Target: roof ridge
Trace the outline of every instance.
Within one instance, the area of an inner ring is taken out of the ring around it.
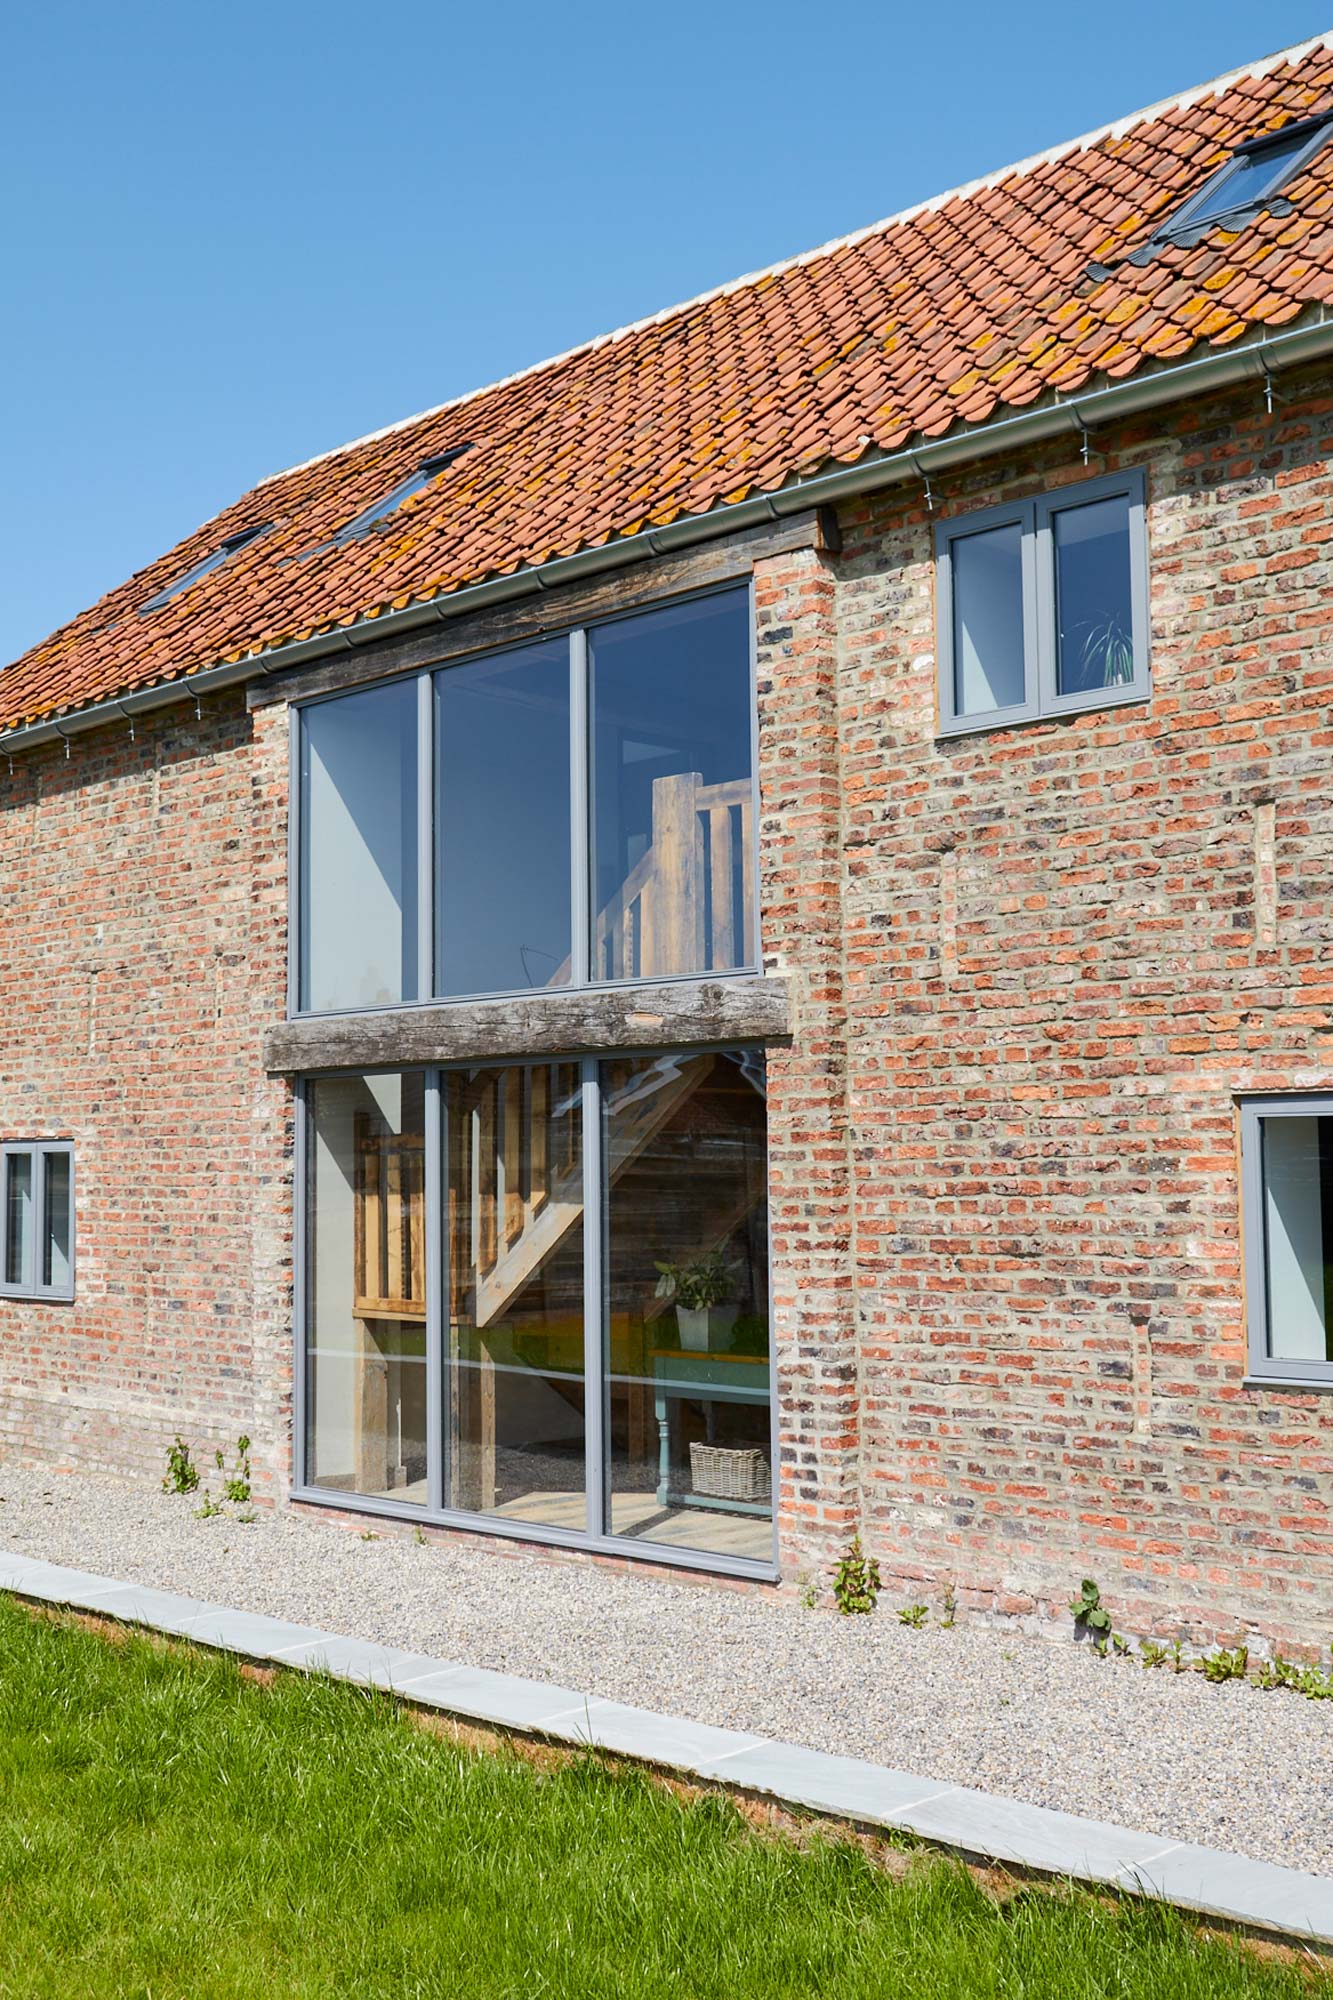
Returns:
[[[955,201],[967,199],[1006,180],[1127,133],[1140,123],[1174,110],[1184,110],[1242,80],[1258,79],[1323,47],[1333,47],[1332,28],[1122,116],[1102,126],[932,196],[846,234],[730,280],[496,379],[319,453],[260,479],[251,492],[397,433],[667,321],[693,309],[838,252]]]

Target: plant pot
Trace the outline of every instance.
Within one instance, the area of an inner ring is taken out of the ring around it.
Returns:
[[[709,1346],[709,1330],[710,1308],[686,1308],[678,1304],[675,1309],[681,1347],[683,1351],[705,1352]]]

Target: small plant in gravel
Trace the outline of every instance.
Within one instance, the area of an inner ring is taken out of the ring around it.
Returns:
[[[249,1454],[252,1440],[243,1433],[237,1440],[236,1458],[231,1473],[226,1473],[224,1453],[220,1448],[215,1453],[215,1461],[219,1473],[224,1474],[223,1492],[225,1500],[238,1504],[246,1504],[251,1498],[251,1470]]]
[[[920,1629],[925,1625],[928,1614],[928,1607],[920,1603],[898,1608],[897,1615],[899,1623],[912,1629]]]
[[[1272,1659],[1260,1663],[1254,1678],[1254,1685],[1258,1688],[1267,1691],[1282,1689],[1300,1690],[1303,1670],[1294,1663],[1287,1660],[1279,1653],[1275,1653]]]
[[[418,1546],[425,1546],[427,1543],[427,1538],[420,1524],[414,1524],[413,1535],[413,1541]]]
[[[870,1613],[874,1611],[881,1586],[879,1566],[876,1559],[865,1556],[859,1534],[855,1534],[832,1572],[832,1593],[839,1612],[845,1615]]]
[[[807,1576],[800,1580],[799,1595],[799,1601],[804,1609],[812,1611],[816,1609],[818,1604],[818,1586],[815,1580]]]
[[[199,1468],[193,1462],[190,1446],[177,1433],[173,1443],[168,1449],[166,1471],[162,1481],[162,1491],[183,1495],[197,1491],[200,1480]]]
[[[957,1598],[952,1585],[947,1588],[943,1601],[943,1614],[938,1622],[942,1629],[953,1629],[956,1623],[957,1603]]]
[[[363,1542],[376,1541],[381,1537],[373,1531],[367,1530],[361,1532],[359,1537]]]
[[[1069,1604],[1077,1633],[1089,1637],[1100,1654],[1105,1654],[1111,1630],[1111,1616],[1102,1605],[1099,1587],[1092,1578],[1085,1577],[1081,1582],[1080,1596]]]
[[[1176,1675],[1189,1671],[1191,1663],[1186,1659],[1181,1641],[1177,1639],[1172,1642],[1169,1652],[1169,1664]]]
[[[1204,1656],[1201,1662],[1201,1669],[1206,1679],[1212,1683],[1221,1683],[1233,1680],[1246,1680],[1248,1676],[1248,1649],[1242,1646],[1231,1650],[1220,1648],[1213,1654]]]
[[[197,1519],[206,1519],[219,1516],[224,1512],[221,1504],[213,1499],[208,1490],[204,1489],[201,1498],[201,1503],[194,1511]]]
[[[1168,1661],[1170,1656],[1168,1646],[1145,1638],[1141,1641],[1140,1654],[1140,1664],[1146,1670],[1159,1668]]]

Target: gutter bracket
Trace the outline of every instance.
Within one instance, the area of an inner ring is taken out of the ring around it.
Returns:
[[[115,701],[114,707],[127,723],[131,742],[136,740],[134,717],[132,713],[126,709],[120,701]],[[68,754],[68,742],[67,744],[67,756]]]
[[[1285,399],[1276,391],[1274,374],[1265,355],[1261,351],[1257,357],[1263,379],[1266,414],[1270,417],[1274,414],[1275,404],[1281,404]]]
[[[911,462],[923,485],[925,502],[929,513],[934,513],[934,498],[928,469],[923,467],[917,454],[913,453],[911,457]]]
[[[1070,412],[1081,439],[1081,457],[1085,468],[1088,466],[1092,449],[1089,428],[1084,418],[1075,406],[1070,405]]]
[[[52,719],[51,725],[61,739],[64,745],[64,754],[67,762],[71,757],[69,733],[61,727],[59,722]]]

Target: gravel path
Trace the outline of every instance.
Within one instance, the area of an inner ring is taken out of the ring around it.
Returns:
[[[981,1627],[905,1629],[890,1615],[851,1619],[737,1593],[470,1545],[418,1543],[390,1531],[378,1540],[280,1511],[244,1525],[229,1517],[197,1520],[190,1501],[96,1477],[0,1466],[0,1547],[225,1604],[563,1685],[655,1710],[859,1757],[1048,1806],[1333,1876],[1333,1704],[1097,1660],[1086,1650]]]

